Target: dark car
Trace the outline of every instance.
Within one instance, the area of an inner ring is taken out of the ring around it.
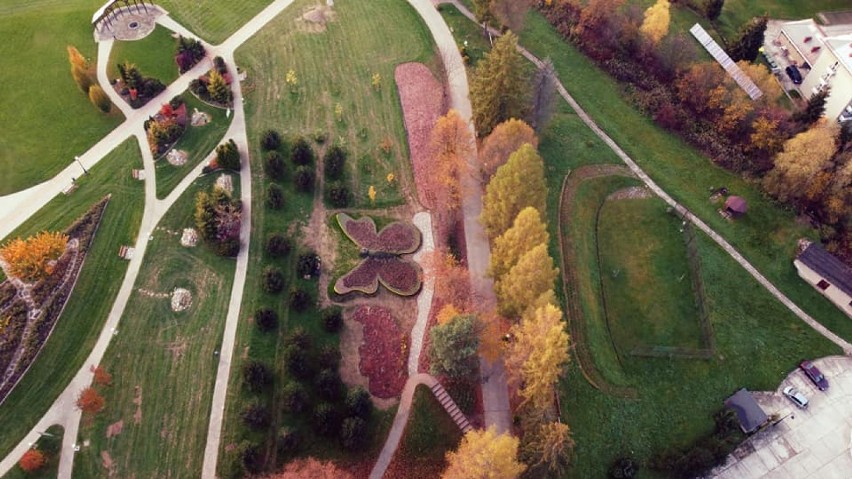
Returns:
[[[801,84],[803,80],[801,74],[798,69],[795,65],[788,65],[785,70],[786,73],[793,83],[797,85]]]
[[[800,363],[800,367],[812,382],[817,386],[819,390],[824,391],[828,389],[829,387],[828,381],[818,368],[809,360],[805,360]]]

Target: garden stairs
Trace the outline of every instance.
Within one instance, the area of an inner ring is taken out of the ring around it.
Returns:
[[[436,381],[430,388],[433,393],[440,403],[463,433],[467,433],[472,427],[465,415],[458,407],[452,398],[445,389],[439,382]]]

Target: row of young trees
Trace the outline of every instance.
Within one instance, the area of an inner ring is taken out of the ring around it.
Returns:
[[[92,104],[104,113],[109,113],[112,107],[112,103],[107,95],[94,79],[94,74],[89,63],[76,47],[68,45],[67,50],[71,71],[71,76],[82,92],[87,95]]]

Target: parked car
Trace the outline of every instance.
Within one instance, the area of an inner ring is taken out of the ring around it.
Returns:
[[[783,389],[783,394],[799,407],[805,409],[803,408],[807,408],[809,403],[807,398],[796,388],[792,386],[788,386]]]
[[[800,72],[795,65],[788,65],[785,70],[786,73],[793,83],[797,85],[801,84],[803,80]]]
[[[800,367],[812,382],[817,386],[819,390],[824,391],[829,388],[829,384],[826,378],[816,366],[810,360],[805,360],[800,363]]]

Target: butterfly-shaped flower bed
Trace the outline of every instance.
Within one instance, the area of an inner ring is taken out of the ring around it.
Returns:
[[[419,292],[422,281],[422,271],[418,264],[408,259],[404,259],[399,255],[412,253],[419,248],[421,241],[421,232],[409,223],[395,222],[388,225],[377,233],[376,226],[371,217],[363,217],[357,220],[343,213],[339,213],[336,220],[348,238],[361,248],[362,261],[347,274],[337,280],[334,287],[335,292],[342,295],[354,291],[359,291],[366,294],[372,294],[376,292],[380,283],[393,293],[403,296],[412,296]]]

